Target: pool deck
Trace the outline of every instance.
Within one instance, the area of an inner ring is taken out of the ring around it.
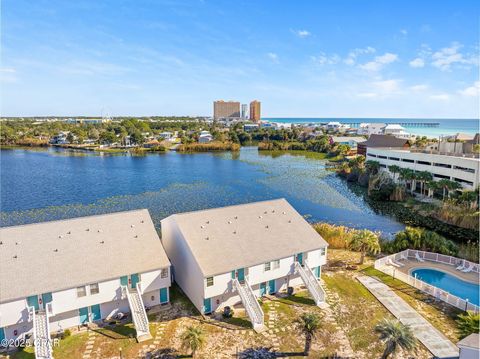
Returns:
[[[364,276],[356,277],[399,321],[406,325],[410,326],[416,338],[425,345],[426,348],[437,358],[458,358],[459,354],[459,349],[439,331],[409,305],[386,285],[375,278]]]
[[[396,262],[404,265],[401,267],[396,267],[396,269],[408,275],[413,270],[422,268],[435,269],[448,273],[457,277],[464,281],[476,284],[480,284],[480,277],[478,273],[474,272],[464,273],[458,270],[456,270],[456,266],[454,266],[442,263],[425,260],[425,262],[420,262],[413,259],[404,260],[398,261]]]

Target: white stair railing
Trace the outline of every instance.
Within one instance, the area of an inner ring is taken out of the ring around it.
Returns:
[[[256,297],[247,280],[245,279],[243,284],[241,283],[235,277],[234,282],[234,286],[239,294],[240,297],[254,328],[255,331],[261,331],[264,327],[264,314],[262,309]]]
[[[33,307],[28,307],[29,316],[29,320],[33,321],[33,335],[35,351],[35,359],[53,359],[51,338],[50,336],[49,317],[47,312],[42,312],[36,313],[35,308]]]
[[[295,269],[296,269],[313,298],[317,306],[322,305],[325,301],[325,293],[312,271],[308,266],[306,262],[303,267],[299,262],[295,262]]]
[[[122,286],[122,290],[123,294],[127,297],[132,317],[133,322],[135,327],[138,341],[146,340],[151,338],[151,334],[150,334],[148,317],[146,313],[143,301],[141,294],[141,288],[138,282],[135,289],[129,289],[125,286]]]

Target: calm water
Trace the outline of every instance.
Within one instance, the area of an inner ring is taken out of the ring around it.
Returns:
[[[444,272],[432,269],[419,269],[412,271],[411,275],[414,276],[417,274],[417,278],[425,282],[441,289],[463,299],[468,299],[472,304],[480,305],[479,294],[480,288],[477,284],[466,282],[454,276]]]
[[[343,123],[355,122],[376,123],[389,123],[393,124],[401,122],[402,123],[413,123],[417,122],[428,123],[439,123],[439,127],[432,128],[424,127],[413,127],[405,126],[407,132],[417,135],[423,135],[433,137],[437,137],[443,135],[451,135],[459,132],[463,133],[474,134],[479,132],[479,119],[402,119],[380,118],[361,118],[357,119],[353,118],[265,118],[265,120],[273,122],[294,123],[309,123],[322,122],[337,121]]]
[[[276,198],[285,197],[302,214],[312,221],[317,220],[392,233],[402,229],[403,225],[388,217],[376,214],[364,201],[362,196],[354,194],[346,183],[324,168],[325,161],[294,154],[271,155],[259,154],[256,148],[244,148],[237,154],[228,153],[180,154],[175,152],[142,156],[120,155],[102,155],[91,153],[78,153],[55,149],[34,151],[17,149],[0,151],[1,179],[1,201],[0,224],[4,226],[148,207],[157,227],[161,219],[173,213]]]

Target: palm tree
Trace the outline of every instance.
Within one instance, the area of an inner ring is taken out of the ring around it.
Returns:
[[[379,238],[377,234],[371,231],[367,230],[359,230],[354,233],[350,239],[349,244],[348,242],[349,249],[361,252],[360,264],[364,264],[364,259],[367,252],[370,253],[375,254],[380,252]]]
[[[455,190],[461,187],[461,185],[457,182],[446,179],[442,179],[437,183],[440,188],[442,188],[443,192],[443,196],[442,200],[445,200],[445,196],[450,197],[450,192],[453,190]]]
[[[308,357],[311,347],[312,338],[314,338],[316,333],[320,327],[320,319],[317,314],[313,313],[304,313],[300,318],[299,322],[300,322],[302,331],[305,335],[305,342],[304,355]]]
[[[369,174],[377,174],[379,170],[380,166],[380,162],[376,161],[369,160],[364,163]]]
[[[393,174],[393,178],[396,183],[397,177],[396,179],[396,174],[400,172],[401,168],[399,166],[395,165],[392,165],[388,167],[388,170]]]
[[[413,181],[415,177],[415,173],[413,170],[406,168],[401,168],[399,172],[399,177],[406,183],[410,184],[410,187],[412,193],[413,191]]]
[[[440,188],[439,187],[437,182],[433,180],[426,182],[426,187],[428,190],[428,196],[433,196],[434,193],[436,189]]]
[[[479,333],[480,329],[480,314],[476,314],[470,311],[466,313],[458,315],[457,321],[461,338],[464,338],[473,333]]]
[[[433,179],[433,177],[431,173],[427,171],[422,171],[417,173],[417,178],[420,182],[421,186],[421,194],[424,195],[424,189],[426,182],[434,180]]]
[[[202,328],[198,326],[197,327],[189,326],[181,336],[182,342],[183,347],[190,349],[192,352],[192,356],[193,358],[197,350],[203,346],[205,339],[204,332]]]
[[[384,319],[375,326],[375,331],[380,334],[380,339],[385,342],[386,346],[385,350],[382,356],[382,359],[386,359],[391,354],[395,353],[398,347],[400,347],[405,350],[411,350],[415,348],[417,342],[410,327],[403,324],[397,320]]]

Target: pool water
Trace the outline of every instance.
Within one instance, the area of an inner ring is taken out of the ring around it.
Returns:
[[[453,275],[434,269],[416,269],[411,272],[412,277],[413,276],[417,275],[417,278],[427,283],[443,290],[463,299],[468,299],[470,303],[479,305],[479,295],[480,285],[464,281]]]

